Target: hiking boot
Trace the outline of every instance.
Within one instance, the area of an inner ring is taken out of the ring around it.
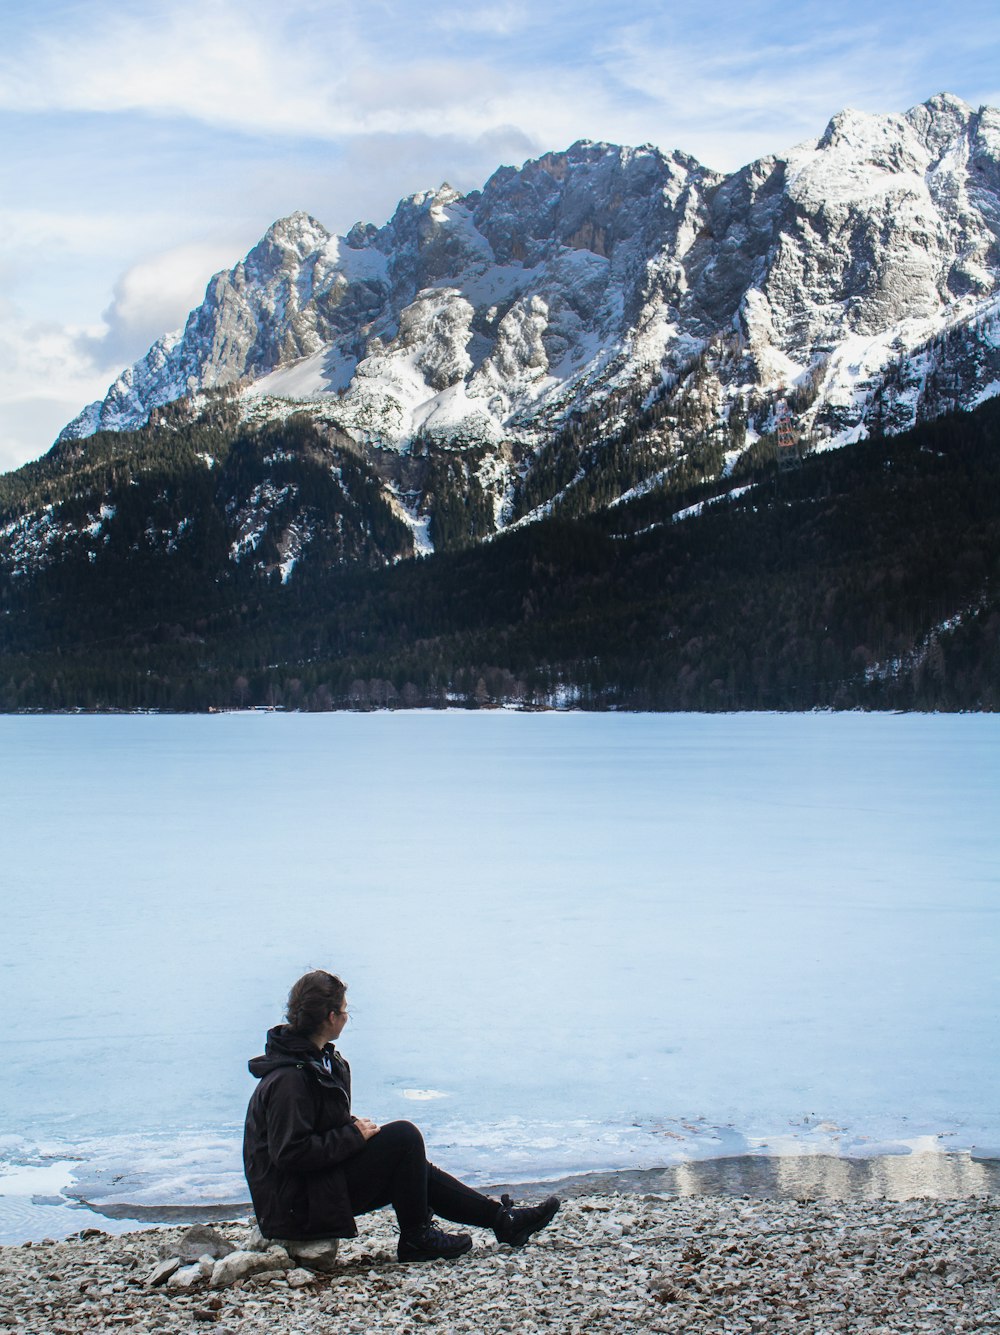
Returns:
[[[422,1228],[400,1235],[397,1247],[397,1257],[400,1262],[421,1262],[439,1259],[453,1259],[465,1254],[472,1249],[472,1238],[464,1233],[450,1234],[428,1222]]]
[[[501,1208],[494,1226],[494,1232],[498,1241],[515,1247],[523,1245],[529,1237],[549,1224],[560,1207],[560,1200],[552,1195],[537,1206],[515,1208],[509,1195],[504,1194],[501,1198]]]

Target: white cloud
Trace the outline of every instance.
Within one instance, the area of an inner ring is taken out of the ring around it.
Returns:
[[[158,337],[183,323],[189,311],[201,301],[207,281],[216,270],[233,265],[241,253],[231,243],[219,242],[178,246],[130,266],[115,283],[113,299],[100,324],[78,326],[31,320],[11,301],[0,302],[0,469],[14,468],[47,448],[62,428],[88,403],[104,397],[110,384],[124,366],[139,358]]]
[[[104,327],[98,336],[87,333],[79,345],[97,367],[118,369],[141,356],[158,337],[182,326],[189,312],[202,301],[208,279],[222,268],[230,269],[239,257],[232,243],[194,243],[178,246],[134,264],[116,280],[112,302],[103,314]]]
[[[52,396],[53,387],[58,386],[58,397],[74,400],[100,388],[104,378],[90,359],[80,353],[79,338],[89,331],[21,321],[9,312],[0,326],[0,400],[8,403]]]
[[[877,29],[860,27],[847,34],[807,28],[793,38],[741,45],[720,45],[710,40],[675,44],[645,24],[624,29],[608,52],[608,66],[620,83],[648,100],[643,114],[658,144],[685,149],[714,167],[730,170],[758,156],[784,151],[804,139],[817,139],[831,116],[849,104],[873,111],[906,111],[922,44],[901,37],[894,47],[892,64],[887,69],[884,44]],[[878,99],[873,106],[872,91],[878,89]]]
[[[310,137],[344,143],[359,136],[400,134],[473,139],[512,125],[539,147],[561,147],[582,136],[684,148],[727,168],[821,132],[829,116],[849,102],[873,110],[905,109],[905,103],[939,90],[919,85],[933,40],[919,25],[901,26],[887,15],[837,13],[825,19],[813,5],[800,6],[801,21],[790,26],[769,2],[742,6],[737,41],[726,13],[699,15],[683,3],[666,12],[644,3],[620,17],[584,0],[573,10],[561,3],[531,8],[521,0],[469,5],[431,4],[417,13],[391,0],[364,9],[290,0],[280,7],[257,0],[179,0],[146,4],[141,10],[95,8],[68,11],[89,21],[37,27],[0,54],[0,106],[19,109],[133,113],[186,119],[251,134]],[[885,59],[888,27],[892,27],[892,60]],[[630,24],[629,13],[655,15]]]
[[[156,213],[98,207],[90,214],[78,206],[61,213],[51,209],[0,207],[0,304],[7,300],[42,327],[55,321],[65,325],[97,322],[97,312],[108,305],[105,317],[110,323],[121,300],[126,304],[120,315],[130,324],[137,310],[138,290],[112,293],[112,287],[122,283],[134,287],[148,271],[147,287],[159,284],[167,295],[164,305],[168,310],[178,305],[170,295],[181,283],[185,292],[193,291],[192,283],[201,275],[202,289],[214,266],[231,265],[256,236],[243,219],[234,219],[227,236],[215,221],[215,235],[176,245],[191,222],[165,210]],[[122,266],[128,263],[139,271],[132,279],[122,273]],[[152,272],[158,265],[163,271],[158,277]],[[184,282],[184,270],[194,276]]]
[[[0,472],[11,471],[40,456],[54,441],[59,432],[79,411],[80,403],[66,399],[47,397],[37,397],[6,401],[0,399]]]
[[[62,211],[28,207],[8,207],[0,208],[0,244],[4,250],[12,254],[22,253],[26,247],[50,253],[54,251],[77,253],[98,247],[112,249],[135,231],[136,224],[134,216],[126,219],[118,212],[68,208]]]
[[[37,456],[52,443],[60,430],[88,403],[107,392],[108,374],[99,370],[80,347],[80,337],[88,331],[23,321],[8,310],[0,323],[0,469],[13,468]]]
[[[331,84],[330,51],[311,34],[281,21],[277,7],[212,0],[202,3],[181,2],[171,5],[149,5],[141,14],[107,8],[95,24],[92,11],[75,11],[76,18],[84,20],[74,31],[71,10],[67,23],[34,29],[20,46],[10,45],[0,61],[0,105],[19,110],[147,111],[154,114],[184,116],[217,125],[237,126],[272,132],[301,132],[313,126],[321,133],[334,129],[326,90]],[[348,27],[332,33],[326,18],[324,38],[337,37],[340,58],[352,44]]]
[[[524,0],[458,5],[431,1],[419,11],[396,0],[373,1],[363,9],[308,0],[172,0],[149,0],[138,9],[124,2],[114,7],[96,2],[62,11],[58,19],[6,37],[6,51],[0,55],[0,105],[13,109],[145,113],[269,135],[311,136],[336,140],[372,133],[466,134],[475,137],[509,123],[551,148],[587,134],[644,143],[664,132],[670,146],[681,146],[671,128],[713,122],[713,143],[746,144],[750,120],[773,137],[784,124],[818,133],[830,115],[848,102],[888,111],[939,90],[922,86],[923,71],[941,50],[954,63],[975,51],[975,32],[941,19],[948,40],[928,22],[905,23],[901,15],[848,1],[833,12],[801,0],[790,23],[788,10],[766,0],[704,11],[682,0],[668,7],[642,0],[618,14],[600,3],[528,5]]]
[[[618,92],[588,62],[548,63],[545,59],[547,25],[531,12],[536,59],[526,65],[487,38],[523,27],[526,12],[516,4],[474,7],[460,18],[454,9],[431,11],[426,25],[394,24],[401,7],[383,6],[381,29],[371,30],[331,7],[320,14],[310,5],[285,8],[234,0],[180,1],[169,6],[152,5],[141,14],[106,10],[99,25],[39,28],[0,54],[0,106],[20,111],[130,113],[187,119],[247,133],[327,139],[341,144],[358,136],[400,134],[473,139],[511,125],[545,148],[563,146],[582,136],[611,137],[639,127],[638,117],[623,116]],[[438,46],[433,39],[434,18],[469,40]]]

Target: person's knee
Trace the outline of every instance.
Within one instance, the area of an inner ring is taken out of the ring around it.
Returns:
[[[379,1138],[383,1137],[402,1153],[411,1152],[424,1153],[424,1142],[420,1130],[411,1122],[404,1120],[398,1120],[382,1125],[378,1134]]]

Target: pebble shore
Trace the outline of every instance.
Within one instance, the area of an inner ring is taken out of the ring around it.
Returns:
[[[336,1272],[290,1283],[283,1274],[259,1274],[223,1291],[150,1288],[149,1275],[160,1259],[175,1253],[185,1228],[154,1228],[114,1237],[90,1228],[69,1239],[0,1247],[0,1330],[36,1335],[155,1335],[214,1330],[217,1335],[415,1335],[419,1332],[588,1332],[793,1332],[887,1335],[1000,1331],[1000,1201],[996,1196],[945,1200],[795,1200],[602,1194],[569,1198],[551,1226],[520,1250],[499,1246],[490,1233],[473,1230],[475,1250],[457,1261],[402,1266],[396,1262],[394,1221],[388,1210],[359,1220],[360,1237],[341,1244]],[[244,1247],[251,1232],[241,1221],[215,1226],[230,1245]]]

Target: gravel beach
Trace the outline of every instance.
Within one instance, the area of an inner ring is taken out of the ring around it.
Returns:
[[[342,1244],[333,1275],[269,1271],[226,1289],[150,1287],[149,1279],[159,1260],[177,1253],[184,1227],[158,1227],[114,1237],[90,1228],[67,1240],[0,1247],[0,1328],[38,1335],[123,1331],[138,1335],[214,1329],[220,1335],[367,1335],[371,1332],[750,1332],[773,1331],[877,1333],[987,1331],[1000,1328],[998,1197],[893,1200],[775,1199],[604,1193],[570,1197],[551,1227],[519,1251],[497,1245],[491,1234],[476,1231],[474,1251],[458,1261],[406,1266],[396,1263],[393,1217],[387,1211],[359,1220],[360,1237]],[[250,1238],[247,1223],[217,1224],[224,1240],[240,1249]]]

